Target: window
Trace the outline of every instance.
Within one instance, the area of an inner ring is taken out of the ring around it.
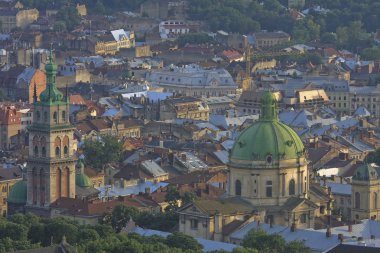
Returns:
[[[66,120],[66,112],[64,111],[62,111],[62,117],[61,117],[63,122],[67,121]]]
[[[343,205],[344,205],[344,198],[340,198],[340,204]]]
[[[42,153],[41,151],[42,157],[46,157],[46,148],[44,147],[42,147]]]
[[[266,197],[272,197],[272,181],[266,181]]]
[[[376,192],[374,192],[373,195],[373,205],[374,209],[377,209],[378,207],[377,201],[378,197]]]
[[[292,178],[289,182],[289,195],[295,195],[295,180],[293,179]]]
[[[235,183],[235,195],[240,196],[241,196],[241,182],[240,180],[236,180]]]
[[[34,148],[34,156],[38,156],[38,148],[36,145]]]
[[[198,229],[198,220],[194,219],[192,219],[190,220],[191,224],[191,229],[195,229],[194,230]]]
[[[302,214],[300,217],[300,223],[304,223],[302,224],[306,223],[307,219],[307,215],[306,214]]]
[[[355,194],[355,207],[356,209],[360,209],[360,194],[361,193],[357,192]]]
[[[40,111],[37,111],[36,114],[37,120],[39,121],[41,116],[40,113]]]
[[[53,115],[54,122],[57,123],[58,119],[57,112],[54,112]]]
[[[64,146],[64,155],[67,156],[68,154],[68,147],[66,146]]]
[[[44,121],[47,122],[47,117],[48,119],[47,115],[47,112],[45,110],[44,115]]]

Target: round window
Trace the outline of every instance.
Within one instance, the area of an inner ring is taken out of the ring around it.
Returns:
[[[270,164],[272,163],[272,155],[268,155],[266,158],[267,163]]]

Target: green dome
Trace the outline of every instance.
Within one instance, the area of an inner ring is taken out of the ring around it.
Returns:
[[[92,185],[92,183],[89,177],[83,173],[84,174],[77,174],[76,177],[76,185],[80,187],[91,187]]]
[[[233,163],[239,163],[239,161],[264,161],[267,163],[271,164],[276,161],[282,160],[295,159],[299,158],[305,155],[305,148],[300,138],[296,132],[286,125],[280,122],[277,115],[276,100],[275,96],[270,92],[268,91],[263,94],[261,101],[262,105],[262,113],[259,120],[242,132],[236,141],[231,151],[230,160]]]
[[[356,169],[355,173],[353,177],[354,180],[363,181],[377,180],[378,179],[378,175],[376,169],[371,166],[372,165],[365,164]]]
[[[76,168],[78,171],[82,171],[84,168],[84,163],[82,159],[78,159],[76,164]]]
[[[8,203],[19,204],[25,204],[27,201],[27,182],[26,180],[22,180],[18,182],[11,187],[9,195],[7,201]]]
[[[46,88],[40,95],[40,100],[44,102],[57,102],[62,101],[64,96],[63,96],[62,92],[60,92],[56,86],[57,65],[56,65],[53,60],[52,49],[50,52],[49,61],[45,66],[45,71],[47,79],[47,83]]]

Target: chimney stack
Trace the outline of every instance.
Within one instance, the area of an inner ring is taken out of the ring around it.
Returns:
[[[344,241],[343,234],[338,234],[338,241],[339,239],[340,243],[344,243],[342,242]]]
[[[326,237],[331,237],[331,230],[330,226],[328,226],[326,232]]]
[[[352,232],[352,224],[349,224],[348,227],[348,232]]]
[[[291,232],[295,232],[296,230],[296,223],[293,222],[291,226]]]

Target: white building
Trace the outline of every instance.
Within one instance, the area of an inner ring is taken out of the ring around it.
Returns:
[[[195,64],[190,64],[182,67],[172,66],[147,73],[146,79],[152,84],[155,84],[161,87],[166,91],[187,96],[193,96],[197,97],[202,96],[219,96],[231,94],[235,94],[236,92],[237,86],[229,72],[224,69],[204,69]]]

